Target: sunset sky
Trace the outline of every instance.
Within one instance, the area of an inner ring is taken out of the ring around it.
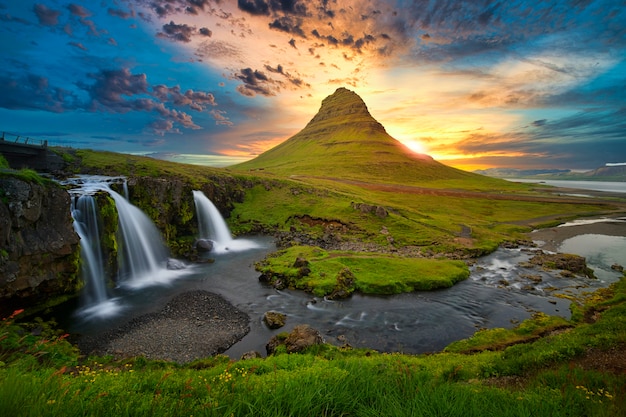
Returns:
[[[0,0],[0,131],[48,140],[50,144],[144,154],[169,154],[171,160],[222,165],[253,157],[297,133],[317,113],[322,99],[343,86],[360,94],[372,114],[395,139],[444,163],[467,170],[490,167],[594,169],[608,163],[626,162],[626,3],[622,0],[517,1],[389,0],[354,1],[326,0],[130,0],[56,1]]]

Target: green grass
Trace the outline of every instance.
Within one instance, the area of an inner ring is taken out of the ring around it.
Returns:
[[[257,264],[257,269],[271,281],[279,280],[291,287],[310,291],[319,296],[327,295],[341,289],[371,294],[392,294],[422,290],[430,290],[450,287],[469,276],[469,270],[465,262],[442,259],[408,258],[377,254],[364,254],[324,250],[308,246],[293,246],[270,256]],[[293,265],[297,258],[302,258],[309,262],[309,270],[304,275],[301,269]],[[352,278],[346,289],[346,282],[338,277],[346,275],[346,271]]]
[[[34,334],[35,328],[14,324],[14,316],[0,322],[0,415],[23,416],[159,416],[182,415],[231,416],[531,416],[618,416],[626,414],[626,375],[581,367],[578,361],[581,356],[621,350],[626,344],[626,277],[620,282],[588,299],[586,304],[578,307],[583,311],[602,311],[596,322],[572,321],[567,331],[543,336],[536,340],[494,351],[466,354],[447,352],[428,355],[383,354],[367,349],[354,350],[320,345],[299,354],[281,354],[263,359],[233,361],[223,356],[207,358],[185,365],[135,358],[116,360],[106,357],[81,358],[62,335],[48,328]],[[550,326],[551,318],[539,317],[520,325],[521,333],[531,334]],[[491,343],[501,345],[497,337]]]

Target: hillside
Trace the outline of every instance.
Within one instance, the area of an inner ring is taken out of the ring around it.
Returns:
[[[371,116],[365,103],[356,93],[344,88],[340,88],[323,100],[320,110],[302,130],[284,142],[260,155],[254,159],[230,168],[238,170],[263,171],[283,176],[311,176],[364,181],[372,183],[388,183],[429,186],[425,183],[436,181],[470,181],[485,185],[493,184],[495,180],[449,167],[436,161],[428,155],[415,153],[388,134],[383,126]]]

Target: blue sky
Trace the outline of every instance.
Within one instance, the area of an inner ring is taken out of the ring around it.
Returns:
[[[626,162],[626,5],[621,1],[443,1],[224,0],[0,1],[0,49],[4,65],[0,69],[0,130],[68,146],[158,155],[183,160],[205,163],[227,163],[252,157],[285,140],[305,126],[319,108],[322,99],[342,86],[354,90],[365,100],[372,114],[396,139],[447,164],[466,169],[495,167],[593,169],[608,163]]]

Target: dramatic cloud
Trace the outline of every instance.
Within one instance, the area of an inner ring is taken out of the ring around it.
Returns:
[[[231,150],[236,155],[258,153],[292,135],[310,119],[324,97],[344,85],[361,95],[374,115],[394,137],[406,143],[419,143],[438,160],[454,161],[455,165],[557,163],[563,167],[595,164],[606,155],[623,153],[626,68],[626,10],[616,0],[550,0],[531,4],[526,1],[390,0],[121,0],[106,2],[40,0],[4,2],[0,7],[4,38],[0,46],[5,64],[0,70],[3,92],[0,102],[0,115],[10,130],[20,130],[20,123],[59,123],[45,131],[80,131],[80,137],[110,136],[127,148],[152,144],[164,151],[186,147],[185,152],[194,153],[202,143],[202,152]],[[167,133],[176,133],[176,141],[169,141]],[[55,120],[45,115],[56,111]],[[102,139],[101,147],[111,146]]]
[[[245,83],[237,87],[237,91],[246,96],[254,96],[258,94],[267,96],[271,96],[276,94],[275,82],[265,75],[263,72],[249,68],[244,68],[237,74],[234,76]]]

